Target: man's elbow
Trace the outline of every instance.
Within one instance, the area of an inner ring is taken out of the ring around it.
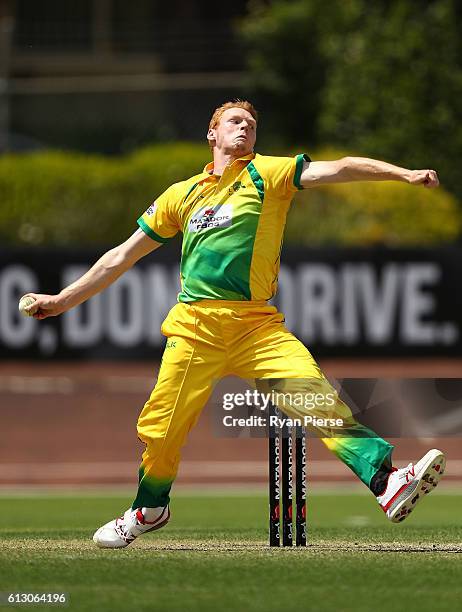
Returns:
[[[123,248],[123,243],[106,252],[103,256],[101,262],[105,269],[110,270],[123,270],[127,269],[133,265],[129,258],[127,250]]]
[[[338,166],[337,170],[337,174],[341,179],[346,180],[350,179],[350,180],[354,178],[354,172],[356,167],[354,158],[350,156],[345,156],[337,161]]]
[[[347,171],[353,167],[354,166],[353,159],[351,156],[346,156],[338,160],[338,166],[339,172]]]

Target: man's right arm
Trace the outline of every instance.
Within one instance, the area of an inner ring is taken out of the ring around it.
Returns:
[[[25,294],[37,300],[29,308],[34,314],[34,318],[41,319],[51,316],[56,316],[82,303],[109,286],[141,258],[161,246],[161,243],[155,241],[147,235],[139,228],[126,241],[107,252],[79,279],[65,288],[58,295],[50,295],[31,293]]]

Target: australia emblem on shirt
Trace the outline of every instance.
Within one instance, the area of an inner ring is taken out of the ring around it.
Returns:
[[[240,181],[237,181],[233,183],[233,184],[228,190],[229,195],[231,195],[239,190],[239,189],[247,187]]]
[[[225,204],[216,208],[210,207],[204,207],[194,212],[189,221],[188,227],[190,232],[201,232],[220,227],[229,227],[232,223],[232,204]]]

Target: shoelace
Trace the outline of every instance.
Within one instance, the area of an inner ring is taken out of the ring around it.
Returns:
[[[117,519],[115,529],[118,535],[129,544],[142,533],[144,533],[143,529],[139,529],[138,533],[134,533],[130,530],[139,526],[142,527],[147,527],[150,531],[149,525],[157,523],[163,516],[165,511],[165,507],[157,520],[151,523],[140,519],[139,514],[144,519],[140,509],[132,510],[127,519],[125,514]],[[120,521],[120,524],[117,522]]]
[[[116,522],[116,526],[115,529],[119,536],[123,539],[128,543],[131,543],[137,536],[130,531],[130,528],[132,525],[127,524],[127,520],[124,515],[121,517],[119,517],[118,522],[120,519],[121,523],[120,524]],[[136,513],[133,517],[133,512],[129,515],[129,519],[135,518],[137,522]],[[134,526],[136,523],[132,521]]]

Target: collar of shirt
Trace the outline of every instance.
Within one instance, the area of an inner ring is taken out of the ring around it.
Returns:
[[[221,178],[220,176],[213,174],[214,161],[210,161],[204,168],[203,172],[204,176],[201,181],[209,179],[213,179],[214,177]],[[232,162],[228,167],[232,167],[237,162],[242,162],[242,161],[246,162],[251,160],[255,158],[255,153],[252,153],[237,159]]]

